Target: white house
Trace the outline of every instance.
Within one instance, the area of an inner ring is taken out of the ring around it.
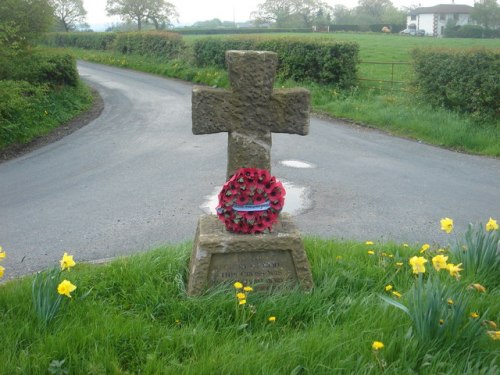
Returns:
[[[474,8],[468,5],[454,4],[441,4],[431,7],[420,7],[411,11],[407,17],[407,28],[414,31],[424,30],[426,35],[439,37],[443,36],[446,25],[449,20],[453,20],[455,24],[461,26],[471,23],[470,14]]]

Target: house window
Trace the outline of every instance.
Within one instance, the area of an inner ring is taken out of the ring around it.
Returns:
[[[446,20],[446,15],[444,14],[440,14],[440,20],[444,20],[442,21]]]
[[[416,15],[411,15],[411,21],[415,21],[416,19]]]

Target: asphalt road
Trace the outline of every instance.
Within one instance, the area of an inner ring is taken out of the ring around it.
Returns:
[[[223,134],[195,136],[191,132],[191,84],[121,69],[87,63],[78,63],[81,76],[99,91],[106,105],[101,116],[73,134],[19,158],[0,164],[0,243],[9,255],[3,265],[7,270],[6,277],[27,273],[56,264],[65,250],[74,255],[77,261],[99,259],[141,251],[163,244],[191,240],[206,197],[214,193],[225,181],[227,136]],[[366,128],[312,118],[310,135],[304,137],[293,135],[273,135],[272,171],[277,177],[302,190],[303,208],[295,211],[297,223],[304,234],[359,240],[445,243],[450,239],[439,230],[439,219],[445,216],[453,218],[459,231],[465,229],[469,221],[486,221],[491,216],[500,219],[500,160],[466,155],[387,135]],[[314,168],[294,168],[282,164],[286,159],[307,162]]]

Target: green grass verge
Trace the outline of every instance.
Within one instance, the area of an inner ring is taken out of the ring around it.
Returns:
[[[7,81],[0,81],[0,86],[5,90],[0,98],[0,150],[14,144],[25,144],[38,137],[45,135],[60,125],[67,122],[82,112],[90,108],[93,102],[93,98],[89,88],[81,82],[77,87],[67,86],[50,87],[49,85],[31,85],[27,82]]]
[[[185,292],[190,243],[167,247],[100,265],[79,264],[63,276],[78,286],[72,298],[64,301],[62,310],[56,319],[46,327],[36,320],[31,301],[31,276],[0,285],[0,329],[2,333],[1,374],[46,374],[51,363],[53,369],[58,367],[57,361],[65,360],[58,370],[67,370],[71,373],[118,374],[328,374],[336,373],[357,374],[382,373],[381,366],[386,374],[463,374],[489,374],[498,371],[500,364],[500,341],[493,341],[482,331],[480,337],[474,341],[452,339],[444,344],[431,342],[425,345],[407,337],[410,321],[401,311],[389,305],[379,297],[389,283],[402,294],[401,302],[415,280],[407,259],[420,251],[397,244],[373,245],[308,238],[305,243],[312,270],[315,287],[310,294],[296,290],[280,290],[249,293],[247,305],[237,306],[234,288],[230,285],[216,288],[199,297],[188,297]],[[443,280],[460,288],[467,297],[466,313],[478,312],[481,320],[500,321],[500,285],[496,282],[484,285],[488,291],[481,293],[466,288],[470,283],[482,281],[465,277],[460,282],[443,273]],[[386,346],[376,353],[371,350],[372,341],[381,341]],[[268,321],[270,316],[276,316],[275,324]],[[243,310],[248,315],[244,322]]]
[[[390,91],[382,91],[375,87],[353,90],[349,92],[339,91],[336,87],[304,82],[277,82],[276,87],[286,87],[301,86],[309,89],[312,94],[312,104],[313,110],[327,115],[352,121],[389,132],[399,136],[420,140],[430,144],[458,151],[490,156],[500,156],[500,122],[484,124],[478,124],[469,117],[440,108],[433,108],[412,92]],[[219,87],[229,87],[227,72],[213,68],[197,68],[189,63],[189,58],[166,61],[152,57],[117,54],[106,52],[71,49],[70,53],[83,60],[117,66]],[[393,37],[397,40],[411,41],[430,40],[426,38],[403,38]],[[371,72],[373,78],[378,72]],[[406,50],[408,54],[409,46]]]

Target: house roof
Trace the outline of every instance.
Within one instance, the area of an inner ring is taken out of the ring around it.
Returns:
[[[411,11],[409,15],[428,14],[440,14],[444,13],[449,14],[457,13],[464,14],[470,14],[474,8],[468,5],[458,4],[441,4],[431,7],[423,7],[417,8]]]

